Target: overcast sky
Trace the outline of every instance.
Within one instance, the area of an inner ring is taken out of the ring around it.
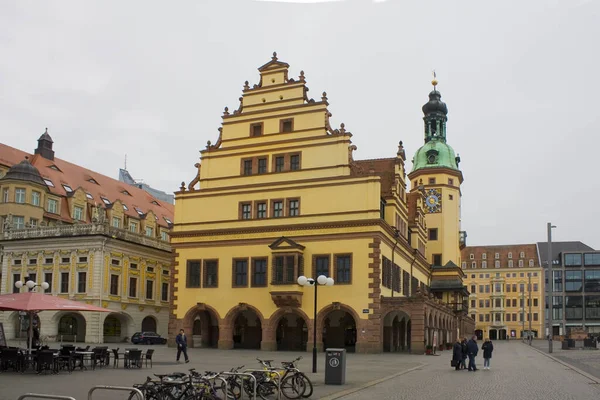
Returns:
[[[224,106],[236,109],[245,79],[258,84],[257,67],[270,60],[271,52],[278,51],[279,59],[289,63],[292,77],[304,69],[312,98],[327,90],[334,127],[344,122],[358,148],[355,158],[394,157],[399,139],[404,141],[409,159],[423,141],[422,105],[426,102],[433,68],[437,71],[442,98],[449,107],[448,142],[462,158],[463,184],[462,221],[470,245],[522,243],[546,241],[546,221],[555,223],[554,240],[579,240],[600,249],[599,168],[600,128],[598,68],[600,61],[600,0],[516,0],[494,1],[390,0],[386,1],[354,0],[322,4],[294,4],[245,0],[147,1],[44,1],[4,0],[0,2],[0,141],[31,153],[38,137],[47,126],[55,143],[56,156],[116,178],[126,152],[130,174],[158,188],[172,192],[194,177],[194,166],[208,139],[215,143]]]

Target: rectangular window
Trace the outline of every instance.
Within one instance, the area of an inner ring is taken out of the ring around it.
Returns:
[[[252,160],[250,159],[248,160],[244,160],[243,163],[243,174],[246,175],[252,175]]]
[[[436,178],[429,178],[428,182],[430,183],[428,184],[435,184],[436,182]]]
[[[267,203],[263,203],[265,202],[261,203],[258,203],[256,207],[256,213],[257,213],[256,217],[260,219],[266,218],[267,216]]]
[[[263,174],[267,173],[267,158],[259,158],[258,161],[258,174]]]
[[[61,273],[60,289],[60,293],[68,293],[69,291],[69,274],[68,272],[65,272]]]
[[[565,254],[564,258],[565,264],[565,266],[581,266],[582,264],[582,255],[580,254]]]
[[[242,203],[240,207],[241,207],[240,216],[241,214],[241,219],[251,219],[252,207],[251,203]]]
[[[130,277],[129,280],[129,297],[134,298],[138,297],[137,296],[137,278],[133,277]]]
[[[288,200],[288,216],[298,216],[299,214],[299,200],[297,199],[293,199],[295,200]]]
[[[153,237],[153,232],[154,232],[152,227],[147,227],[145,228],[146,232],[146,236],[151,237]]]
[[[433,265],[436,266],[441,266],[442,264],[442,255],[440,254],[433,254]]]
[[[448,185],[453,186],[454,184],[454,182],[452,178],[448,178]]]
[[[335,269],[336,275],[334,278],[336,284],[350,284],[352,281],[352,259],[351,255],[336,255],[335,257],[336,271]]]
[[[583,319],[583,296],[566,296],[565,307],[565,319],[569,320],[578,319]]]
[[[509,322],[511,321],[511,314],[506,314],[506,321]]]
[[[539,303],[537,298],[534,298],[533,301],[533,305],[534,307],[538,307],[538,305]]]
[[[244,259],[245,260],[234,260],[233,264],[234,268],[233,273],[234,273],[233,280],[234,287],[248,287],[248,261]]]
[[[482,268],[487,268],[487,261],[482,261]]]
[[[53,274],[51,273],[45,273],[44,276],[44,281],[49,284],[48,289],[45,290],[45,293],[51,293],[52,289],[52,284]]]
[[[582,271],[571,271],[567,270],[565,273],[565,291],[570,292],[578,292],[582,291]]]
[[[518,265],[521,269],[524,265],[524,262],[521,258],[519,261],[518,259]]]
[[[553,291],[555,292],[559,292],[563,291],[562,271],[558,270],[559,271],[552,271],[554,278],[554,284]]]
[[[487,314],[485,316],[485,322],[490,322],[490,316],[491,315]]]
[[[290,284],[294,283],[299,275],[297,271],[298,269],[296,263],[296,257],[292,255],[285,256],[278,256],[274,257],[273,284]]]
[[[277,172],[281,172],[284,170],[284,166],[285,162],[284,156],[277,156],[275,159],[275,171]]]
[[[485,293],[490,293],[490,285],[485,285]]]
[[[58,214],[58,201],[57,201],[53,199],[48,199],[48,212],[54,214]]]
[[[511,301],[510,299],[506,299],[506,307],[510,307],[511,305]]]
[[[277,218],[278,217],[283,217],[283,202],[281,201],[275,201],[274,200],[272,210],[273,208],[273,217]]]
[[[14,229],[24,229],[25,227],[25,220],[23,216],[13,216],[13,223]]]
[[[253,259],[253,263],[252,268],[253,266],[252,277],[252,287],[267,287],[267,259]]]
[[[30,227],[34,228],[38,226],[38,221],[39,223],[38,219],[32,218],[30,218]]]
[[[299,154],[295,154],[290,156],[290,170],[294,171],[300,169],[300,156]]]
[[[121,220],[119,217],[113,217],[112,222],[112,226],[116,228],[120,228]]]
[[[471,287],[471,293],[474,294],[476,293],[476,285],[472,284]]]
[[[600,319],[600,296],[585,296],[585,319]]]
[[[584,272],[585,276],[585,292],[600,292],[600,270],[587,270]]]
[[[162,283],[161,297],[161,301],[165,302],[168,301],[169,295],[169,284],[165,282]]]
[[[161,231],[161,240],[165,241],[169,241],[169,237],[167,232],[165,231]]]
[[[479,314],[479,322],[484,322],[484,316],[483,314]]]
[[[490,308],[491,303],[490,300],[485,300],[485,306],[486,308]]]
[[[23,188],[16,188],[15,191],[15,202],[18,203],[25,203],[26,190]]]
[[[87,273],[85,272],[78,272],[78,293],[85,293],[86,291],[86,283]]]
[[[533,286],[533,291],[536,292],[538,291],[538,283],[534,283]]]
[[[513,268],[514,267],[514,263],[513,260],[508,260],[508,266],[509,268]]]
[[[471,308],[476,308],[476,300],[471,300]]]
[[[111,274],[110,285],[110,294],[115,296],[119,295],[119,275],[117,275]]]
[[[263,124],[261,123],[250,124],[250,132],[251,136],[255,137],[260,136],[263,134]]]
[[[130,232],[137,233],[138,233],[138,223],[136,222],[130,221],[129,226],[129,228]]]
[[[479,308],[484,308],[484,300],[479,300]]]
[[[19,293],[20,291],[20,289],[15,286],[15,283],[19,281],[20,281],[20,274],[13,274],[12,294],[13,293]]]
[[[325,277],[330,277],[330,268],[329,262],[330,264],[330,260],[329,256],[317,256],[315,257],[314,274],[315,278],[317,278],[322,275],[327,276]],[[384,260],[386,260],[385,257]]]
[[[588,253],[584,255],[584,262],[585,266],[600,266],[600,253]]]
[[[153,287],[154,281],[150,280],[146,280],[146,293],[145,298],[148,300],[152,300],[153,298],[154,293],[153,292]]]
[[[3,201],[4,203],[8,203],[9,201],[9,189],[4,189],[3,192]]]
[[[218,260],[204,261],[204,278],[203,287],[208,288],[214,288],[218,287]]]
[[[436,228],[432,228],[428,230],[428,239],[433,241],[438,240],[438,229]]]
[[[553,296],[553,306],[552,304],[553,311],[552,309],[553,315],[553,319],[558,320],[562,320],[563,318],[563,297],[561,296]]]
[[[187,271],[186,288],[200,288],[201,284],[201,260],[187,260]]]
[[[78,206],[74,206],[73,213],[73,219],[75,219],[77,221],[83,221],[84,219],[84,215],[83,208]]]
[[[41,193],[36,191],[32,191],[31,198],[31,204],[35,206],[40,206],[41,200]]]
[[[286,120],[281,120],[280,124],[281,124],[280,129],[282,133],[286,133],[294,131],[293,130],[293,119],[284,119]]]

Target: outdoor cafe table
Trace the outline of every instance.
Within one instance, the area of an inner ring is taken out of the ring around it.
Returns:
[[[93,358],[94,352],[90,351],[75,351],[74,354],[81,362],[79,366],[82,371],[83,369],[87,370],[87,368],[85,365],[85,361],[89,361],[89,363],[93,365],[92,360],[93,362]]]
[[[118,354],[123,355],[124,364],[124,368],[130,368],[129,363],[129,355],[130,351],[141,351],[141,356],[140,360],[143,360],[144,356],[145,356],[146,352],[142,351],[139,349],[133,348],[129,348],[131,349],[125,349],[125,351],[124,353],[120,353]]]

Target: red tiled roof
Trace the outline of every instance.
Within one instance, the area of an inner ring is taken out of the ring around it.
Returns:
[[[396,158],[384,158],[382,159],[378,159],[356,160],[351,163],[351,173],[356,176],[369,175],[371,169],[373,172],[380,177],[381,185],[381,192],[383,196],[391,195],[391,190],[395,180],[395,168]]]
[[[467,267],[471,269],[471,263],[475,260],[477,268],[481,268],[481,260],[486,260],[488,265],[487,268],[494,268],[495,261],[499,260],[501,268],[506,268],[510,259],[514,260],[514,266],[517,267],[518,261],[520,259],[524,260],[524,267],[528,267],[530,258],[534,263],[534,267],[540,267],[537,248],[536,244],[516,244],[512,245],[499,245],[477,246],[467,246],[461,250],[461,257],[463,262],[467,262]],[[520,252],[524,252],[524,258],[520,257]],[[494,257],[497,252],[500,257],[497,259]],[[512,253],[512,258],[509,258],[509,253]],[[473,253],[473,260],[469,257]],[[483,258],[483,254],[486,254],[486,259]]]
[[[106,206],[101,197],[107,198],[112,204],[118,200],[129,208],[124,214],[136,218],[141,218],[135,209],[137,207],[145,214],[151,211],[158,217],[157,223],[164,227],[169,226],[165,218],[173,221],[174,208],[172,204],[166,203],[155,198],[145,191],[137,187],[128,185],[122,182],[55,157],[54,160],[48,160],[39,155],[34,155],[0,143],[0,164],[10,167],[20,162],[27,156],[32,164],[37,168],[43,178],[52,181],[54,187],[47,186],[50,192],[61,197],[67,197],[67,192],[62,185],[67,184],[74,192],[80,187],[94,198],[87,199],[88,203]],[[60,220],[71,221],[71,217],[66,207],[62,207]],[[98,184],[90,182],[91,178]],[[127,191],[130,195],[124,194],[123,191]],[[55,166],[58,170],[50,167]]]

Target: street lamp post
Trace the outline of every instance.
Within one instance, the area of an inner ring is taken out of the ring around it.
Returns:
[[[334,282],[333,278],[327,277],[324,275],[320,275],[316,280],[312,278],[308,278],[305,276],[301,276],[297,278],[297,283],[302,286],[314,286],[314,303],[313,326],[313,353],[312,372],[315,373],[317,372],[317,299],[318,285],[333,286]]]
[[[549,335],[548,333],[549,348],[548,352],[552,353],[553,349],[553,345],[552,341],[553,337],[553,286],[554,280],[552,272],[553,259],[552,252],[552,228],[557,228],[549,222],[547,225],[547,252],[548,274],[549,279],[548,298],[549,305],[548,322],[548,327]]]
[[[525,292],[524,290],[520,293],[522,293],[522,300],[521,298],[522,304],[521,318],[522,320],[522,341],[526,340],[525,339],[525,329],[524,331],[525,325]]]
[[[40,287],[44,290],[48,289],[49,285],[46,281],[38,285],[37,283],[32,280],[29,280],[24,283],[20,281],[15,282],[15,287],[20,289],[25,286],[31,291],[35,291],[36,287]],[[29,318],[28,335],[29,337],[28,342],[28,346],[30,352],[32,347],[33,333],[33,321],[34,313],[32,312],[28,312]]]
[[[528,274],[529,278],[528,286],[529,294],[529,332],[528,339],[530,346],[532,343],[532,336],[531,338],[532,330],[532,288],[531,277],[532,273],[531,272]]]

